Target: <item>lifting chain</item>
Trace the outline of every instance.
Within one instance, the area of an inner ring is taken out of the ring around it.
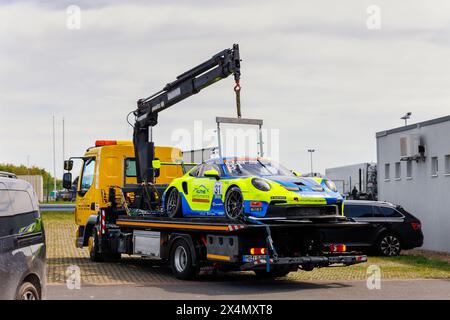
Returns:
[[[236,95],[236,99],[237,115],[238,118],[241,118],[241,111],[240,98],[240,94],[241,88],[239,80],[236,80],[235,84],[234,89]]]

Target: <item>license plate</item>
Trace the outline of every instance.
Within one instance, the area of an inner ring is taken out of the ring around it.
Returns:
[[[257,260],[265,259],[266,257],[266,255],[244,255],[243,258],[243,262],[253,262]]]

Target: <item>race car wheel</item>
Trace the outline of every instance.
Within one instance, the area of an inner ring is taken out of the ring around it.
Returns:
[[[233,187],[227,192],[225,200],[225,213],[228,218],[232,219],[236,219],[240,218],[243,214],[244,210],[244,203],[242,194],[241,190],[237,187]]]
[[[400,254],[401,250],[401,245],[399,237],[395,235],[391,234],[386,234],[382,236],[381,237],[378,243],[378,251],[381,255],[386,256],[397,256]]]
[[[166,199],[166,203],[165,207],[166,211],[168,217],[172,218],[177,217],[181,215],[181,201],[179,193],[177,189],[175,188],[171,188],[173,189],[170,189]]]
[[[194,265],[193,259],[188,243],[183,239],[179,239],[175,241],[172,247],[170,255],[170,265],[173,273],[176,278],[184,280],[188,280],[194,278],[198,273],[198,267]]]

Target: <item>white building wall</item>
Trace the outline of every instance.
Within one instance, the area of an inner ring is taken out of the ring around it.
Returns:
[[[378,188],[379,199],[401,205],[421,220],[424,234],[424,248],[434,250],[450,252],[450,168],[445,169],[445,156],[450,156],[450,116],[405,127],[377,133]],[[412,161],[412,172],[411,177],[407,177],[407,161],[400,161],[400,138],[408,134],[420,134],[421,145],[425,145],[426,160]],[[432,176],[431,157],[437,157],[439,168],[436,176]],[[400,162],[401,173],[399,179],[395,177],[395,162]],[[385,163],[390,163],[390,180],[385,179]]]

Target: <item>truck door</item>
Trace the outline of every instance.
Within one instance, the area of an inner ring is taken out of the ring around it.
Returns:
[[[93,157],[84,159],[83,167],[80,176],[77,192],[76,215],[76,222],[83,225],[87,220],[89,216],[96,213],[95,202],[96,204],[95,195],[95,184],[97,177],[96,172],[97,168],[96,163],[97,162],[95,157]]]
[[[221,169],[218,165],[214,164],[205,164],[201,166],[199,174],[197,178],[192,180],[192,192],[190,192],[190,201],[191,209],[195,211],[200,211],[204,214],[218,215],[218,213],[213,210],[212,205],[213,200],[217,197],[217,198],[221,197],[221,189],[222,191],[220,180],[219,182],[213,177],[205,177],[204,174],[205,171],[213,169],[219,172],[219,175],[222,175]]]

